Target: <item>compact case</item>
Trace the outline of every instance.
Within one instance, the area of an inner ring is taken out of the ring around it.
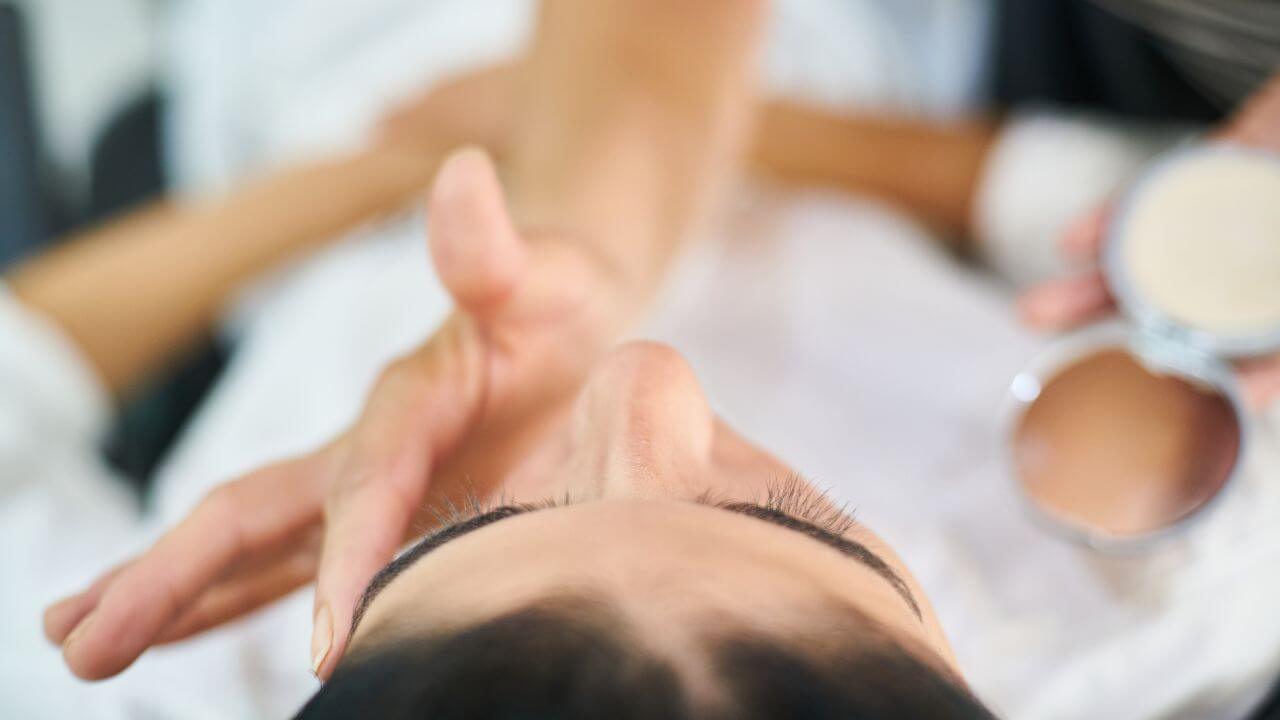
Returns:
[[[1125,320],[1089,328],[1054,344],[1013,379],[1006,404],[1004,446],[1009,473],[1034,517],[1048,528],[1099,549],[1138,549],[1180,530],[1202,516],[1230,488],[1246,457],[1251,420],[1229,362],[1280,351],[1280,317],[1259,327],[1239,328],[1232,308],[1255,308],[1263,318],[1280,306],[1280,282],[1273,289],[1267,279],[1280,274],[1280,155],[1212,142],[1178,150],[1155,162],[1121,200],[1106,231],[1101,260],[1103,274]],[[1218,327],[1169,310],[1157,297],[1178,300],[1210,300]],[[1245,267],[1253,282],[1237,282],[1228,274]],[[1234,265],[1203,253],[1239,253]],[[1175,239],[1165,251],[1163,232]],[[1200,237],[1211,229],[1218,237]],[[1228,243],[1220,233],[1233,232]]]

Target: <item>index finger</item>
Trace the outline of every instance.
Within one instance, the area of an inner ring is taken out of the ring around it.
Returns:
[[[374,439],[363,443],[357,439],[342,476],[332,489],[325,509],[326,525],[317,583],[312,648],[312,672],[322,679],[328,677],[346,648],[357,603],[374,575],[391,560],[404,541],[413,515],[425,492],[425,479],[430,465],[428,435],[420,428],[400,426],[396,435],[384,434],[376,421],[362,427],[363,437]],[[379,447],[392,442],[394,447]]]
[[[346,650],[356,604],[370,581],[404,543],[410,523],[426,493],[430,469],[437,454],[455,446],[476,414],[483,391],[481,374],[474,370],[485,366],[475,344],[456,322],[450,323],[416,353],[389,365],[375,384],[365,411],[339,447],[345,454],[325,505],[325,533],[317,579],[312,646],[312,672],[322,679],[327,678]]]
[[[312,648],[312,672],[321,679],[327,678],[346,649],[356,606],[365,589],[376,573],[392,559],[404,540],[413,510],[412,500],[401,495],[388,484],[372,478],[361,482],[357,488],[344,492],[341,500],[331,505],[317,581]]]

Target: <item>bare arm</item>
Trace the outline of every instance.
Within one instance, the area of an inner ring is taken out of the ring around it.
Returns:
[[[837,112],[787,101],[760,101],[752,135],[739,144],[748,170],[787,184],[799,186],[825,186],[880,198],[922,219],[959,247],[971,237],[971,212],[982,168],[1001,125],[997,119],[980,117],[946,121]],[[530,75],[520,64],[494,66],[462,77],[454,83],[456,93],[467,100],[454,104],[466,112],[466,125],[483,129],[484,144],[497,155],[509,156],[516,131],[518,81]],[[429,134],[436,115],[423,100],[406,105],[386,130],[400,142]],[[697,154],[673,159],[682,162],[699,162]],[[724,148],[708,148],[709,153],[721,152]],[[707,103],[715,103],[716,97],[706,96]]]
[[[690,3],[684,0],[550,1],[543,4],[539,27],[527,61],[515,71],[519,122],[512,134],[510,189],[516,222],[528,227],[556,226],[595,245],[592,250],[620,272],[620,281],[638,287],[650,286],[734,159],[747,135],[754,52],[765,6],[762,0]]]
[[[639,308],[706,192],[707,181],[728,163],[746,120],[745,103],[733,102],[748,92],[750,69],[744,58],[753,44],[762,2],[757,0],[691,6],[674,1],[577,4],[560,0],[546,3],[534,49],[518,75],[495,79],[486,75],[432,90],[417,107],[411,132],[390,133],[378,146],[360,154],[285,171],[206,203],[157,205],[68,240],[60,249],[15,268],[6,279],[18,298],[59,325],[76,341],[113,393],[123,393],[205,329],[238,287],[252,277],[402,203],[426,186],[447,149],[470,141],[495,146],[493,126],[509,123],[518,102],[520,125],[504,128],[512,166],[513,202],[520,225],[552,228],[593,244],[591,251],[618,271],[617,286]],[[716,41],[696,43],[699,27]]]
[[[999,129],[995,120],[978,119],[943,122],[896,117],[841,115],[789,103],[769,103],[762,112],[751,153],[752,167],[765,174],[792,183],[826,185],[874,197],[898,206],[924,220],[958,246],[971,236],[972,210],[983,164]]]
[[[381,149],[294,169],[263,179],[216,200],[185,204],[165,202],[72,238],[54,251],[19,265],[6,279],[15,295],[30,307],[47,316],[71,336],[114,394],[122,393],[185,346],[211,323],[233,292],[248,279],[372,217],[392,210],[426,185],[440,155],[408,154]]]

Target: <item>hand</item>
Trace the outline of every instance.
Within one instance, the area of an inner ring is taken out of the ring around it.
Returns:
[[[1099,318],[1114,311],[1115,305],[1100,271],[1095,269],[1079,276],[1046,282],[1026,292],[1019,303],[1022,316],[1029,325],[1047,329],[1064,329],[1077,326]],[[1216,133],[1216,138],[1244,145],[1280,152],[1280,76],[1277,76],[1261,91],[1246,103],[1227,124]],[[1060,241],[1060,250],[1069,259],[1079,261],[1096,261],[1101,251],[1111,208],[1105,207],[1094,211],[1071,226]],[[1273,356],[1248,360],[1238,364],[1239,376],[1250,405],[1260,409],[1280,398],[1280,354]]]
[[[440,172],[430,199],[430,243],[436,269],[457,304],[457,311],[423,347],[392,364],[380,377],[360,418],[347,432],[314,453],[270,467],[219,487],[147,552],[101,577],[85,591],[51,606],[45,614],[46,635],[63,646],[65,661],[80,678],[99,679],[119,673],[149,647],[186,638],[262,607],[316,578],[314,672],[326,679],[345,650],[354,606],[368,582],[415,531],[423,532],[433,520],[422,508],[457,501],[470,491],[483,497],[496,481],[562,414],[594,360],[608,348],[632,310],[604,269],[584,248],[554,234],[515,230],[490,161],[478,151],[461,151],[450,158]]]

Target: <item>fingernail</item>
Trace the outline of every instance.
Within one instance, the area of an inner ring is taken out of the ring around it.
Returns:
[[[63,648],[71,646],[81,637],[85,634],[96,614],[96,611],[90,612],[68,635],[63,642]]]
[[[321,605],[315,616],[312,643],[312,663],[311,672],[319,678],[319,671],[325,660],[331,648],[333,632],[331,613],[327,605]]]

